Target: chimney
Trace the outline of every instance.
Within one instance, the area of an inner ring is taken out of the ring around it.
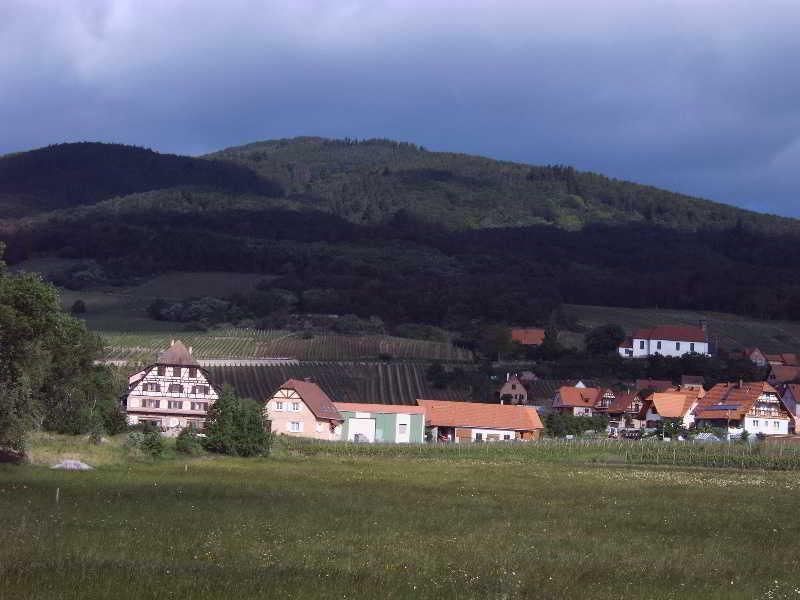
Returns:
[[[741,378],[738,383],[739,390],[743,388],[743,381]]]
[[[193,347],[191,346],[189,346],[188,349],[189,354],[192,355],[193,353]]]
[[[171,346],[175,344],[175,340],[173,339],[171,339],[170,346]]]

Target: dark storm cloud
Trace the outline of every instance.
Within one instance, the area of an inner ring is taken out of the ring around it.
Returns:
[[[800,6],[794,2],[681,1],[441,2],[319,1],[251,2],[5,1],[0,6],[0,153],[66,140],[97,139],[146,145],[164,151],[198,153],[265,138],[306,135],[394,138],[417,142],[434,149],[463,151],[534,163],[563,163],[761,210],[800,216],[800,76]]]

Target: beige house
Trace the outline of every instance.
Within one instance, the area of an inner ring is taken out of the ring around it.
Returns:
[[[515,375],[507,379],[497,392],[497,395],[501,404],[527,404],[528,398],[527,391],[520,378]]]
[[[337,439],[337,428],[345,421],[333,402],[321,388],[315,383],[293,379],[288,379],[265,404],[265,412],[271,423],[271,431],[277,434],[328,440]]]
[[[207,373],[191,355],[191,351],[181,341],[173,341],[168,349],[159,356],[154,364],[130,377],[128,393],[125,402],[125,408],[130,424],[150,423],[163,431],[176,431],[187,426],[199,429],[204,428],[208,408],[218,397],[218,392],[210,381]]]

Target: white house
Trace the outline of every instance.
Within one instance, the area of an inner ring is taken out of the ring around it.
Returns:
[[[727,429],[729,435],[739,435],[746,430],[749,434],[786,435],[792,422],[789,412],[772,386],[765,382],[720,383],[708,391],[694,411],[696,422],[699,427],[706,425]]]
[[[207,373],[191,355],[191,350],[179,341],[173,341],[169,349],[162,353],[153,365],[129,377],[129,388],[125,403],[125,408],[129,424],[150,423],[163,431],[176,430],[187,426],[199,429],[204,427],[208,408],[218,397],[217,391],[210,381]]]
[[[682,326],[664,325],[638,330],[621,344],[618,350],[621,356],[629,358],[641,358],[658,354],[671,357],[678,357],[691,353],[709,355],[709,345],[707,332],[704,324],[700,326]]]

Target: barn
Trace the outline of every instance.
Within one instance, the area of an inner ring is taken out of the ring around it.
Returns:
[[[424,439],[424,409],[417,406],[387,405],[363,403],[334,403],[343,420],[338,438],[345,441],[381,442],[386,443],[422,443]]]

